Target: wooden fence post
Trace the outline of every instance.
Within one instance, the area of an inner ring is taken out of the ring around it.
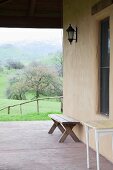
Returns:
[[[20,103],[20,112],[22,116],[22,105]]]
[[[10,106],[8,106],[8,114],[10,114]]]
[[[37,113],[39,113],[39,103],[37,98]]]
[[[63,99],[61,97],[61,112],[63,112]]]

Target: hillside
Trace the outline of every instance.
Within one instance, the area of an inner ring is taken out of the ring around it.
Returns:
[[[51,42],[43,42],[35,41],[33,42],[24,42],[16,43],[4,44],[0,44],[0,61],[1,63],[5,63],[6,61],[10,59],[22,61],[26,62],[30,61],[41,60],[47,58],[49,54],[54,53],[56,53],[58,51],[62,51],[62,48],[60,44],[56,44]]]

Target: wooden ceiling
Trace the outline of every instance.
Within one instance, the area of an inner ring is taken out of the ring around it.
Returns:
[[[62,0],[0,0],[0,27],[13,27],[38,28],[62,28],[62,22],[63,4]]]

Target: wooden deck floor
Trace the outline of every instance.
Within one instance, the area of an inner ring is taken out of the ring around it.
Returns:
[[[46,121],[48,122],[38,122],[34,121],[36,122],[6,122],[0,123],[0,170],[87,170],[86,165],[86,149],[84,144],[82,143],[75,143],[69,136],[67,139],[64,144],[58,143],[58,140],[61,134],[58,130],[52,136],[47,133],[50,127],[52,122]],[[113,170],[113,164],[112,164],[104,158],[102,157],[100,158],[101,170]],[[90,170],[96,170],[96,163],[95,152],[91,150],[90,151],[90,160],[91,166]]]

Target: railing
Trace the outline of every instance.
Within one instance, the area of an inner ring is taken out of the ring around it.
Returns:
[[[62,109],[62,105],[63,103],[62,102],[63,96],[59,96],[55,97],[50,97],[40,98],[33,100],[28,101],[17,104],[8,106],[5,107],[0,109],[0,111],[6,110],[7,108],[8,114],[10,114],[11,108],[18,106],[20,106],[20,112],[22,115],[22,106],[29,103],[36,102],[37,104],[36,105],[37,109],[37,113],[39,113],[39,102],[40,100],[53,99],[60,99],[61,101],[61,111]]]

